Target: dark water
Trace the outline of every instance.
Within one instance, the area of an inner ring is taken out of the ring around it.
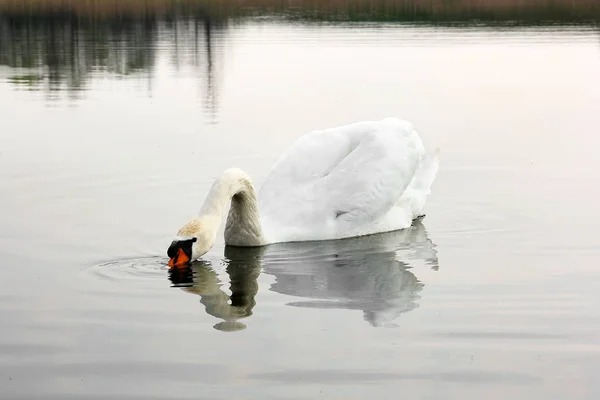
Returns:
[[[338,399],[391,398],[450,399],[594,399],[600,396],[597,367],[600,363],[600,244],[595,230],[600,222],[600,164],[597,158],[600,93],[600,34],[594,24],[517,26],[496,23],[318,22],[269,16],[217,18],[212,15],[90,18],[68,13],[32,15],[5,12],[0,15],[0,391],[1,399],[178,399],[191,398]],[[429,148],[441,147],[442,163],[424,219],[405,231],[341,241],[276,245],[247,251],[225,248],[222,241],[190,269],[168,272],[165,251],[178,227],[196,213],[212,181],[223,170],[234,165],[247,171],[259,187],[273,162],[294,138],[309,130],[392,115],[412,120]]]

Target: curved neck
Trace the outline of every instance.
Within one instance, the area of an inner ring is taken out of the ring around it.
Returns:
[[[233,168],[227,170],[214,182],[200,211],[200,218],[213,220],[214,236],[223,217],[223,213],[228,202],[231,201],[225,229],[225,241],[226,245],[243,246],[258,246],[264,243],[255,190],[248,175],[240,169]]]

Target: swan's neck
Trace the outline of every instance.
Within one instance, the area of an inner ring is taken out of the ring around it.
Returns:
[[[226,207],[231,201],[225,229],[225,241],[226,245],[243,246],[258,246],[265,244],[260,221],[256,194],[250,178],[246,173],[238,169],[228,169],[214,182],[200,211],[199,219],[203,221],[203,228],[210,230],[209,235],[215,239]]]

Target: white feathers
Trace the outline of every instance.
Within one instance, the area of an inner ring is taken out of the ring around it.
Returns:
[[[194,257],[212,247],[217,230],[228,202],[231,202],[225,230],[225,244],[240,246],[257,246],[280,242],[339,239],[407,228],[421,214],[438,168],[438,151],[427,156],[420,138],[410,123],[396,118],[389,118],[378,121],[365,121],[339,127],[311,132],[297,139],[274,165],[258,195],[258,202],[250,178],[240,169],[228,169],[213,185],[198,217],[180,230],[179,236],[199,238],[194,247]]]
[[[421,140],[410,123],[396,118],[388,118],[380,121],[367,121],[309,133],[299,138],[280,158],[274,166],[259,193],[259,209],[265,237],[268,242],[337,239],[405,228],[421,213],[437,171],[438,153],[427,157]]]

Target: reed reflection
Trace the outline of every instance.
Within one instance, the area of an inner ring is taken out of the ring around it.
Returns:
[[[600,16],[600,5],[597,0],[487,0],[339,0],[335,1],[305,0],[284,1],[274,0],[246,0],[242,2],[210,0],[138,0],[134,1],[60,0],[0,0],[0,12],[20,13],[33,11],[46,13],[67,10],[82,16],[119,17],[135,15],[187,15],[200,12],[219,18],[239,18],[266,14],[306,20],[383,21],[458,21],[475,20],[479,21],[534,22],[548,23],[554,21],[577,23],[584,21],[597,21]]]
[[[190,293],[199,295],[207,313],[222,320],[214,328],[227,331],[244,329],[245,325],[239,321],[252,315],[259,287],[257,280],[261,271],[275,277],[275,281],[269,289],[275,292],[300,298],[288,306],[327,309],[362,310],[363,319],[374,327],[395,326],[395,321],[400,315],[418,307],[418,300],[424,285],[413,273],[414,267],[438,269],[439,265],[435,246],[429,238],[422,222],[416,220],[412,227],[402,231],[351,239],[321,242],[286,243],[253,249],[227,247],[225,252],[231,295],[227,295],[221,288],[223,284],[218,278],[215,270],[209,262],[196,262],[190,268],[170,271],[170,278],[174,285]]]
[[[198,79],[200,88],[204,93],[204,105],[206,113],[212,116],[217,112],[216,76],[220,65],[220,40],[226,32],[227,24],[223,21],[200,12],[181,18],[169,16],[153,16],[142,13],[98,18],[83,17],[74,12],[62,11],[36,14],[16,13],[0,13],[0,65],[11,67],[12,71],[7,80],[17,88],[45,91],[48,99],[58,99],[61,92],[65,92],[73,99],[81,98],[93,78],[101,75],[119,78],[137,78],[142,80],[151,95],[156,65],[161,57],[171,60],[173,66],[177,71],[184,65],[193,69]],[[159,46],[164,41],[174,45]]]
[[[419,23],[430,26],[517,25],[548,25],[564,23],[596,27],[600,16],[600,3],[593,0],[541,0],[524,5],[522,1],[485,2],[466,0],[453,2],[388,0],[348,0],[340,2],[323,2],[304,0],[291,4],[266,0],[254,0],[242,3],[199,0],[187,0],[175,2],[169,0],[105,2],[89,1],[48,0],[43,2],[32,0],[11,1],[0,0],[0,64],[11,68],[6,79],[15,89],[42,90],[49,100],[58,99],[65,93],[72,99],[82,99],[94,78],[137,78],[145,90],[152,94],[157,63],[164,58],[180,73],[183,65],[192,68],[197,79],[205,113],[210,122],[216,122],[218,113],[220,70],[224,37],[228,34],[230,24],[242,23],[256,16],[267,16],[288,22],[292,20],[314,25],[326,20],[354,29],[358,21]]]

